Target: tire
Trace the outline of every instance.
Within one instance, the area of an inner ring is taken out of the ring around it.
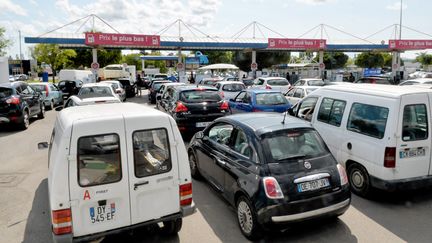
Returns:
[[[45,106],[42,102],[40,109],[40,112],[38,114],[38,118],[40,119],[44,119],[45,117]]]
[[[182,218],[177,218],[179,219],[176,219],[168,221],[164,221],[163,224],[162,232],[165,234],[172,235],[176,234],[181,230],[182,226]]]
[[[18,125],[21,130],[25,130],[29,127],[30,123],[29,119],[30,119],[29,113],[28,110],[24,110],[23,113],[23,121],[20,123]]]
[[[347,169],[348,172],[348,176],[351,189],[352,192],[360,196],[365,197],[369,196],[371,192],[371,188],[370,179],[369,175],[366,169],[362,166],[359,164],[355,163],[350,165],[349,165]]]
[[[257,240],[263,237],[263,231],[257,220],[257,216],[255,211],[248,199],[244,196],[240,196],[237,201],[236,204],[237,217],[239,226],[242,233],[246,238],[252,241]]]
[[[64,104],[64,100],[62,96],[61,99],[59,103],[59,105],[63,106]]]
[[[54,109],[55,105],[54,100],[51,100],[50,103],[49,109],[52,110]]]
[[[197,160],[195,154],[192,152],[190,152],[189,155],[189,163],[191,174],[191,176],[195,179],[201,179],[202,177],[202,176],[198,168],[197,164]]]

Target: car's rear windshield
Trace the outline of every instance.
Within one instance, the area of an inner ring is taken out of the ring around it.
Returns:
[[[182,91],[180,94],[180,100],[189,103],[210,102],[217,102],[221,100],[221,98],[218,93],[217,91],[213,90],[200,89],[198,90],[192,90]]]
[[[250,86],[254,84],[254,80],[250,79],[244,79],[243,82],[245,85]]]
[[[74,87],[76,86],[76,82],[74,81],[63,81],[59,82],[58,86],[61,87],[67,86],[68,87]]]
[[[270,79],[272,80],[268,80],[267,83],[268,85],[277,86],[284,86],[289,85],[289,82],[287,80],[283,79]]]
[[[161,86],[165,83],[168,83],[166,82],[162,82],[160,83],[156,83],[153,85],[153,89],[157,91],[159,90]]]
[[[90,94],[94,93],[106,96],[113,96],[112,92],[110,87],[106,87],[96,86],[94,87],[84,87],[80,89],[79,94],[81,96],[89,95]]]
[[[45,91],[45,85],[31,85],[31,86],[34,90],[38,92]]]
[[[321,80],[311,80],[307,81],[307,84],[310,86],[324,86],[325,84],[325,82]]]
[[[291,129],[268,133],[263,135],[263,146],[270,158],[270,162],[280,163],[281,162],[296,162],[300,159],[314,158],[328,154],[329,152],[322,139],[315,130],[308,128],[300,128],[298,129]]]
[[[245,89],[245,85],[241,84],[225,84],[222,88],[223,91],[231,92],[235,92],[240,91],[244,89]]]
[[[11,96],[13,94],[13,90],[11,88],[1,87],[0,88],[0,98],[3,98]]]
[[[124,86],[129,86],[130,85],[130,81],[128,80],[117,80]]]
[[[259,93],[257,94],[256,95],[256,103],[259,105],[278,105],[287,104],[288,102],[284,96],[280,93]]]

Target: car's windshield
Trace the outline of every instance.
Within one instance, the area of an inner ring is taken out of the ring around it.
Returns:
[[[245,89],[245,85],[241,84],[225,84],[222,88],[223,91],[232,92],[237,92],[242,90]]]
[[[285,79],[270,79],[272,80],[268,80],[267,83],[268,85],[277,86],[284,86],[289,85],[289,82]]]
[[[264,134],[263,145],[267,149],[270,156],[270,162],[289,162],[296,161],[300,158],[314,158],[328,154],[329,152],[321,138],[315,130],[309,128],[303,129],[290,129]]]
[[[257,94],[256,95],[256,103],[259,105],[272,105],[287,104],[288,102],[284,96],[280,93],[259,93]]]
[[[207,90],[203,89],[201,90],[190,90],[181,92],[180,96],[180,100],[189,103],[210,102],[217,102],[221,100],[221,98],[216,90]]]
[[[113,96],[112,92],[110,87],[97,86],[93,86],[95,87],[85,87],[81,88],[78,95],[86,95],[94,93],[109,96]]]

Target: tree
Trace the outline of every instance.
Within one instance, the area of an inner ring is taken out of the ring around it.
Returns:
[[[418,53],[416,58],[415,60],[420,63],[424,66],[428,65],[432,65],[432,56],[431,54],[427,54],[427,52],[421,52],[423,53]]]
[[[382,54],[384,61],[384,67],[392,67],[392,55],[389,53],[382,53]]]
[[[290,60],[290,52],[257,52],[256,60],[258,64],[258,69],[269,68],[273,65],[285,63],[288,63]],[[252,56],[251,52],[236,51],[234,54],[233,60],[234,64],[238,66],[240,69],[245,71],[250,69],[251,62],[252,60],[251,56]]]
[[[109,50],[101,49],[103,50],[98,50],[97,55],[98,62],[101,68],[107,66],[105,65],[113,64],[117,64],[121,63],[122,56],[121,54],[121,50]],[[93,61],[92,54],[92,50],[90,49],[79,49],[76,51],[77,55],[75,57],[71,58],[71,63],[72,61],[71,67],[78,68],[90,67],[90,65]]]
[[[342,52],[326,52],[323,57],[323,61],[325,65],[326,69],[338,69],[343,67],[346,65],[349,58],[348,55],[347,55]],[[315,57],[316,62],[317,61],[319,61],[319,56]]]
[[[32,56],[40,63],[44,62],[50,66],[52,70],[53,74],[53,82],[58,69],[64,68],[67,66],[72,64],[71,58],[75,57],[77,55],[74,50],[66,49],[60,49],[59,45],[53,44],[37,44],[32,51]]]
[[[143,54],[139,53],[134,53],[130,54],[124,55],[122,57],[121,63],[127,63],[129,65],[135,65],[136,67],[140,67],[141,65],[141,61],[140,56]]]
[[[381,52],[365,52],[358,55],[355,61],[355,64],[360,67],[367,68],[372,68],[383,67],[384,65],[384,58]]]
[[[202,51],[203,56],[204,55],[207,55],[209,60],[209,64],[222,63],[232,63],[233,59],[233,52],[229,51]]]
[[[4,27],[0,27],[0,56],[2,56],[6,55],[6,52],[5,50],[9,45],[10,47],[11,41],[9,40],[4,37],[5,29]]]

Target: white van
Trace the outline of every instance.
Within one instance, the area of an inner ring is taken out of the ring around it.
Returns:
[[[82,81],[83,84],[94,82],[93,75],[93,74],[91,71],[87,70],[79,70],[65,69],[61,69],[59,73],[59,80],[61,81],[65,80],[76,81]]]
[[[131,103],[117,103],[94,106],[78,106],[62,110],[57,117],[49,146],[49,173],[48,177],[49,199],[51,211],[53,236],[55,242],[69,242],[79,240],[90,240],[149,224],[162,222],[164,226],[162,230],[168,233],[177,233],[182,227],[182,217],[190,215],[196,210],[192,198],[192,183],[188,161],[187,151],[175,122],[170,116],[154,109]],[[39,143],[39,148],[48,146],[48,143]]]
[[[431,134],[432,94],[431,90],[413,87],[406,87],[370,84],[360,84],[356,85],[341,85],[327,86],[315,91],[296,105],[291,113],[296,116],[310,121],[323,138],[338,162],[346,166],[351,185],[352,191],[360,195],[365,196],[370,193],[372,187],[393,191],[397,189],[411,189],[432,184],[431,148]]]

